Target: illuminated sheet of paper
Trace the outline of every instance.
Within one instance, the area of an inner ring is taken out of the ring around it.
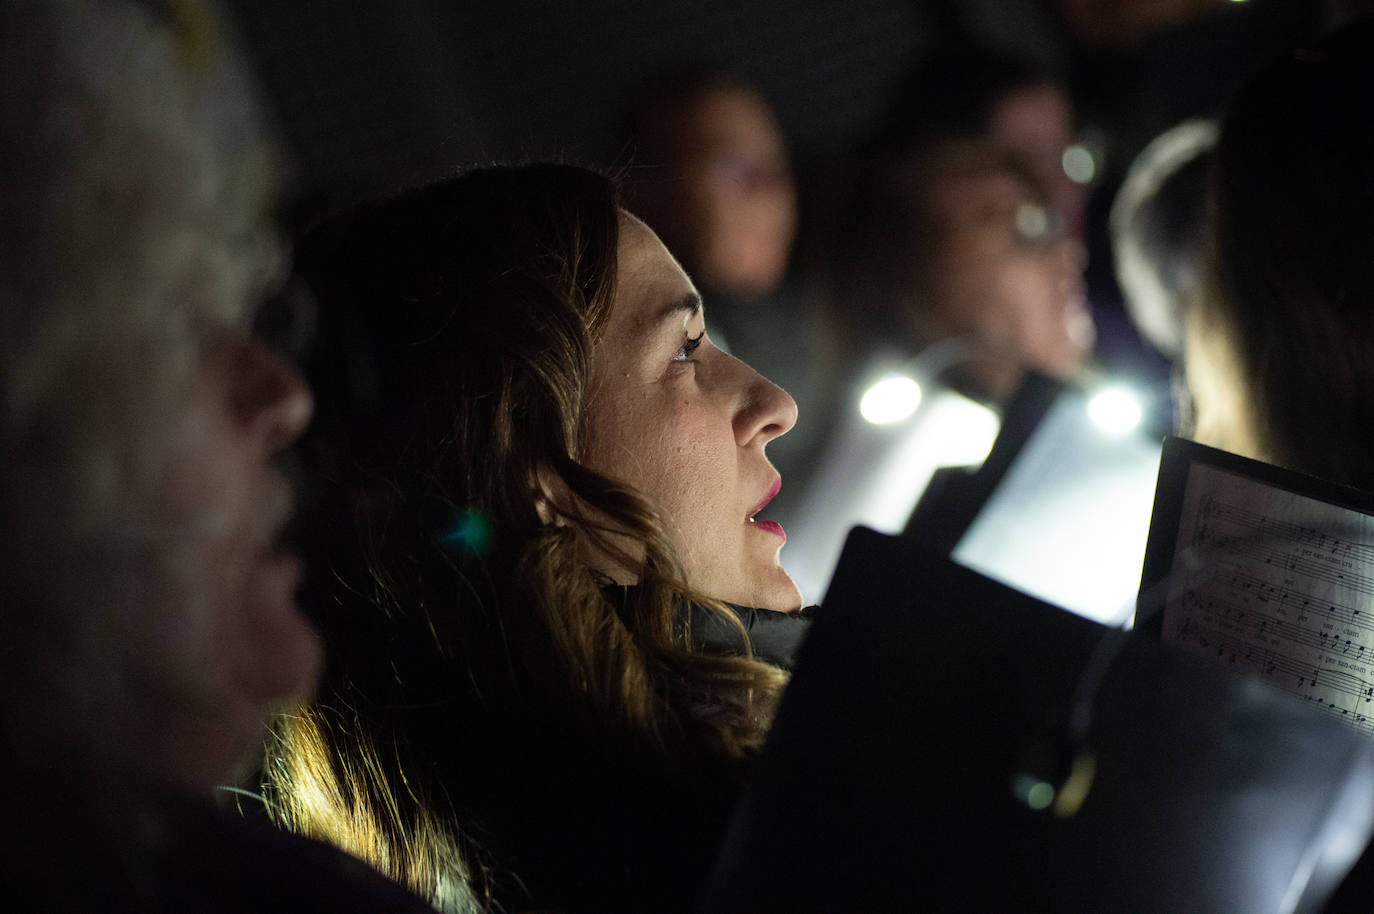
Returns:
[[[1076,613],[1114,627],[1127,623],[1133,614],[1159,462],[1160,444],[1139,436],[1110,437],[1091,423],[1082,397],[1063,397],[1044,419],[1018,459],[951,554],[957,562],[1001,582]]]
[[[1195,464],[1190,468],[1164,616],[1164,640],[1307,698],[1362,731],[1374,734],[1374,517],[1282,490],[1209,466]]]

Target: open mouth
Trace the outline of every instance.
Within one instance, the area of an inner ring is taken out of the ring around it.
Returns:
[[[785,539],[785,533],[781,525],[773,521],[758,521],[757,516],[779,492],[781,487],[781,478],[775,478],[767,493],[761,500],[749,513],[746,518],[746,523],[756,528]]]
[[[761,521],[750,517],[748,523],[755,528],[772,534],[781,538],[786,539],[785,531],[778,522],[765,520]]]

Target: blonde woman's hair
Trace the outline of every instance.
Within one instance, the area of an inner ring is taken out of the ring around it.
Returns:
[[[1374,424],[1374,170],[1368,124],[1374,114],[1374,20],[1360,20],[1333,33],[1315,47],[1278,59],[1256,74],[1235,97],[1222,121],[1212,172],[1204,273],[1200,294],[1190,310],[1188,373],[1195,390],[1200,439],[1267,461],[1366,490],[1374,490],[1374,463],[1369,457],[1363,431]]]

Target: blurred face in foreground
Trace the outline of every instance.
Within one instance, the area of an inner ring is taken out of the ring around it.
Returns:
[[[320,663],[319,646],[295,603],[299,564],[279,546],[292,498],[271,460],[308,422],[312,400],[294,369],[252,337],[252,311],[278,260],[268,224],[274,172],[250,122],[253,104],[226,89],[240,83],[217,54],[190,68],[162,20],[138,3],[54,3],[0,6],[0,81],[16,91],[0,94],[0,120],[7,143],[0,175],[0,270],[5,292],[0,297],[0,558],[0,644],[5,652],[0,720],[8,763],[47,776],[69,768],[121,791],[150,785],[205,794],[224,782],[261,742],[269,704],[311,689]],[[219,118],[228,109],[243,113],[232,132]]]
[[[782,483],[765,454],[765,444],[793,427],[797,409],[790,396],[743,363],[713,346],[707,334],[699,296],[682,270],[653,232],[635,217],[621,213],[618,288],[613,312],[593,356],[592,386],[587,415],[589,447],[585,463],[598,472],[636,487],[659,510],[668,536],[683,563],[689,585],[709,596],[746,606],[789,612],[800,607],[800,593],[777,559],[786,537],[780,525],[757,517]],[[624,571],[605,569],[624,581]]]
[[[148,740],[167,762],[166,778],[194,788],[216,783],[259,743],[268,703],[307,692],[314,685],[321,663],[320,645],[295,603],[301,563],[280,541],[293,504],[289,485],[272,464],[273,455],[297,438],[311,415],[311,396],[294,368],[240,325],[193,319],[198,350],[191,388],[169,416],[166,460],[154,463],[149,510],[155,526],[139,539],[142,554],[135,557],[144,609],[129,617],[135,630],[127,632],[132,684],[156,714]]]
[[[29,765],[58,749],[95,777],[206,794],[229,779],[260,743],[270,703],[308,692],[320,670],[320,646],[295,602],[301,567],[280,541],[292,506],[291,491],[272,458],[301,432],[313,403],[295,368],[251,335],[245,303],[232,300],[210,307],[193,271],[143,250],[182,294],[135,300],[94,287],[76,310],[102,327],[77,336],[42,399],[39,432],[21,436],[9,473],[25,473],[29,495],[16,500],[42,550],[29,553],[13,618],[16,687],[29,697],[10,706],[28,717],[12,747]],[[127,221],[147,228],[159,218],[147,212]],[[140,255],[130,248],[122,263],[138,264]]]

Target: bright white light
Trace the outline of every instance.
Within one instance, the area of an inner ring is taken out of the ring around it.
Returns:
[[[889,424],[902,421],[914,413],[921,401],[921,389],[913,379],[904,375],[888,373],[865,392],[860,403],[860,412],[864,419],[871,424]]]
[[[996,413],[986,407],[960,396],[930,418],[931,434],[934,440],[930,447],[937,455],[940,466],[965,466],[981,464],[988,454],[1000,428],[1000,419]]]
[[[1067,147],[1063,152],[1061,162],[1064,171],[1068,177],[1076,183],[1085,184],[1091,182],[1095,174],[1095,162],[1091,153],[1082,145],[1075,144]]]
[[[1122,435],[1136,428],[1142,420],[1143,412],[1139,399],[1129,390],[1123,387],[1114,387],[1103,390],[1092,397],[1088,403],[1087,408],[1090,417],[1099,428],[1110,435],[1117,436]]]

